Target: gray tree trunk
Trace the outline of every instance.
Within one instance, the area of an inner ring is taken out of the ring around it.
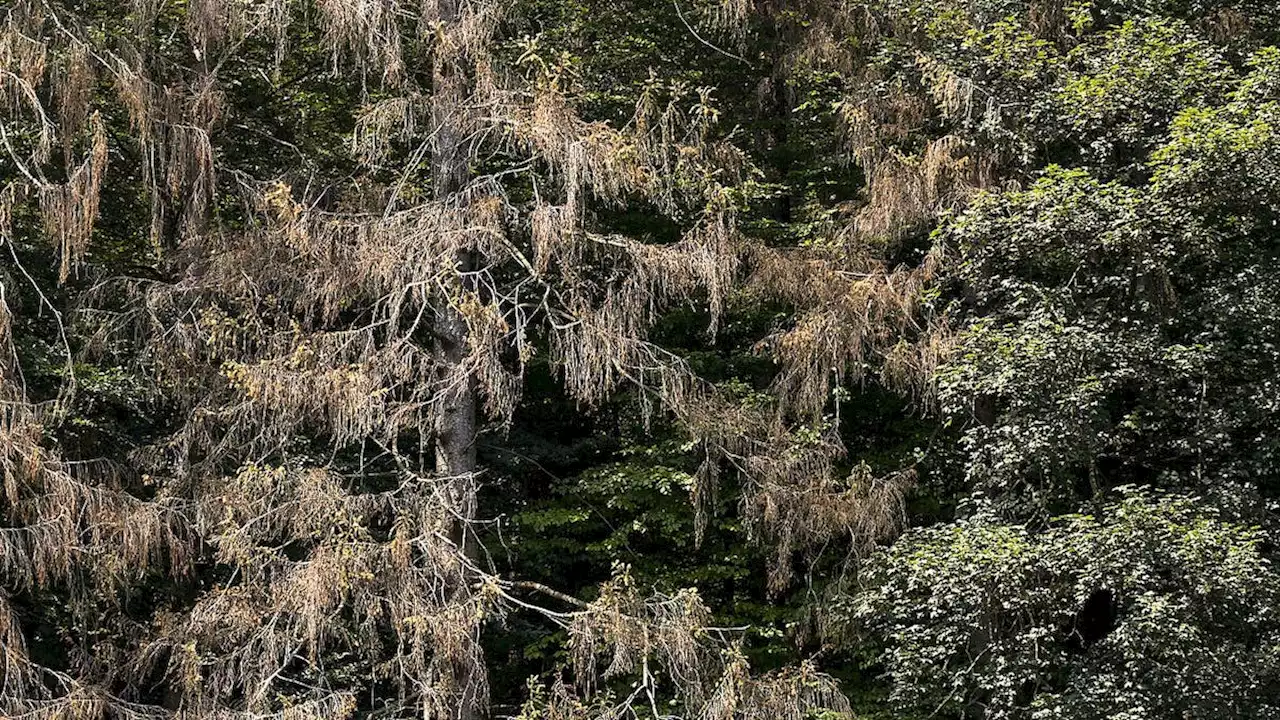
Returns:
[[[440,403],[435,420],[435,469],[439,477],[448,479],[451,499],[460,518],[450,532],[451,538],[471,562],[477,559],[477,544],[469,524],[475,518],[476,450],[478,393],[475,379],[470,377],[458,382],[458,370],[465,361],[468,349],[468,329],[464,318],[446,297],[439,297],[434,311],[435,355],[441,366],[440,377],[451,383]],[[459,121],[467,95],[465,74],[453,58],[436,58],[433,76],[434,127],[436,147],[431,160],[435,198],[447,202],[456,201],[457,194],[465,188],[469,179],[468,154]],[[464,659],[454,667],[454,679],[461,694],[454,715],[458,720],[481,720],[487,701],[484,692],[483,669]],[[449,291],[457,297],[471,288],[466,274],[475,268],[474,252],[460,247],[454,258],[459,280]],[[438,0],[439,13],[446,32],[455,31],[459,18],[458,0]],[[471,591],[469,573],[464,572],[462,581],[456,591],[461,599]]]

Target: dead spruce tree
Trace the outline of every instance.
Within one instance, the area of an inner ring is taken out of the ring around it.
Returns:
[[[743,164],[734,148],[714,140],[715,112],[706,93],[653,85],[623,126],[583,120],[554,72],[514,75],[492,51],[506,7],[494,1],[426,0],[420,4],[347,0],[173,3],[137,0],[122,18],[117,8],[19,0],[5,11],[0,44],[7,177],[0,198],[0,240],[42,238],[56,249],[62,281],[94,271],[86,256],[114,161],[148,198],[156,269],[145,277],[97,278],[79,307],[86,352],[115,352],[145,369],[176,421],[174,431],[113,463],[64,456],[48,436],[76,392],[70,342],[65,386],[57,399],[37,403],[24,385],[5,304],[0,304],[4,479],[1,713],[30,718],[256,718],[415,717],[469,720],[487,715],[488,688],[479,635],[510,612],[535,612],[568,630],[573,658],[571,676],[533,694],[529,711],[548,718],[666,717],[674,706],[687,718],[803,717],[812,708],[849,709],[832,681],[808,666],[757,677],[693,591],[649,597],[622,573],[591,603],[493,573],[481,542],[475,440],[483,426],[509,423],[521,393],[523,368],[536,353],[547,353],[571,397],[589,406],[624,386],[637,387],[652,413],[672,413],[708,444],[707,477],[728,461],[767,487],[831,469],[824,449],[777,454],[789,431],[780,415],[737,408],[692,374],[680,359],[646,339],[650,326],[672,304],[697,298],[718,318],[751,248],[739,234],[730,189]],[[347,153],[357,168],[351,182],[308,187],[306,147],[300,164],[249,171],[219,152],[237,122],[233,71],[271,77],[294,53],[317,52],[301,34],[315,30],[337,75],[362,78],[362,104]],[[29,631],[8,602],[28,607],[42,598],[66,601],[77,650],[54,665],[28,651]],[[657,244],[597,229],[597,214],[631,202],[676,219],[686,230],[675,243]],[[14,253],[3,282],[51,304]],[[631,694],[615,697],[606,682],[631,677]],[[850,491],[850,504],[869,496],[869,486]],[[265,37],[275,53],[250,53]],[[790,533],[837,531],[786,525]]]

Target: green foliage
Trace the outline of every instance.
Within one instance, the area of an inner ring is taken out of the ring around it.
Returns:
[[[995,718],[1271,717],[1280,710],[1273,691],[1280,674],[1280,620],[1274,611],[1280,579],[1263,553],[1261,533],[1221,518],[1200,500],[1129,491],[1117,503],[1090,514],[1058,517],[1044,530],[1005,524],[980,509],[966,521],[912,531],[871,561],[861,580],[864,589],[833,609],[848,632],[869,631],[882,640],[893,701],[924,715]]]
[[[1185,111],[1175,122],[1172,139],[1151,154],[1150,181],[1135,186],[1097,180],[1085,171],[1051,167],[1027,190],[985,194],[939,235],[941,244],[956,255],[955,278],[962,284],[972,318],[954,358],[940,373],[940,396],[944,411],[960,431],[965,471],[975,488],[1027,491],[1022,500],[1069,510],[1071,496],[1084,498],[1121,483],[1154,481],[1210,493],[1249,494],[1248,483],[1266,482],[1276,447],[1263,428],[1275,420],[1268,375],[1279,359],[1273,344],[1259,339],[1274,336],[1276,309],[1270,288],[1276,256],[1269,234],[1272,214],[1266,168],[1276,157],[1264,118],[1268,106],[1245,101],[1267,82],[1265,53],[1223,106]]]
[[[1129,20],[1114,29],[1092,36],[1069,52],[1066,58],[1069,69],[1057,98],[1074,140],[1087,150],[1086,157],[1096,163],[1131,162],[1159,143],[1175,113],[1185,108],[1198,106],[1221,98],[1233,74],[1217,46],[1197,36],[1186,22],[1144,18],[1140,20]]]

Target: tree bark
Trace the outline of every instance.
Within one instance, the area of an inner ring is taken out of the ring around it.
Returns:
[[[469,274],[475,267],[474,251],[462,246],[454,254],[455,276],[447,284],[447,292],[436,299],[434,314],[434,350],[446,390],[436,410],[434,431],[435,471],[448,485],[449,499],[458,518],[449,532],[452,540],[471,564],[477,560],[478,546],[470,526],[476,515],[476,445],[478,395],[475,377],[459,378],[468,353],[468,326],[455,303],[473,290]],[[459,120],[468,94],[466,76],[457,59],[438,52],[433,69],[433,110],[435,146],[431,161],[434,197],[440,202],[456,202],[469,181],[469,154]],[[453,716],[458,720],[481,720],[487,703],[484,668],[477,665],[471,653],[463,653],[452,668],[458,703]],[[439,18],[447,34],[455,30],[459,22],[459,0],[438,0]],[[472,584],[471,572],[464,569],[455,592],[458,601],[465,601]]]

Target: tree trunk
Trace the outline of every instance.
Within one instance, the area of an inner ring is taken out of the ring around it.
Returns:
[[[476,562],[479,550],[469,523],[475,519],[477,406],[477,385],[474,377],[459,378],[468,350],[468,327],[455,302],[472,290],[468,275],[475,267],[474,252],[463,246],[455,252],[456,281],[448,283],[448,293],[437,298],[434,312],[435,354],[446,389],[435,416],[435,468],[437,476],[449,483],[449,498],[459,519],[452,526],[449,536],[470,562]],[[457,202],[457,194],[467,186],[469,170],[468,153],[459,120],[468,94],[466,76],[455,58],[437,54],[433,75],[433,88],[435,147],[431,163],[435,199],[445,202]],[[458,720],[479,720],[487,703],[484,669],[472,660],[476,656],[466,652],[454,663],[452,679],[458,691],[454,717]],[[458,0],[438,0],[439,18],[447,33],[456,30],[459,19]],[[471,592],[471,573],[464,569],[456,593],[459,601]]]
[[[469,378],[448,391],[438,408],[435,426],[435,469],[438,476],[449,483],[449,499],[459,517],[450,530],[450,538],[472,565],[478,560],[478,545],[469,523],[476,518],[476,449],[477,392],[474,378]],[[459,312],[442,297],[435,311],[437,361],[442,364],[441,377],[457,379],[456,370],[465,359],[467,348],[467,326]],[[478,667],[475,660],[474,656],[464,652],[453,668],[453,680],[459,692],[455,717],[459,720],[480,720],[487,702],[483,667]],[[464,568],[455,592],[457,601],[464,601],[471,590],[472,572]],[[471,252],[460,251],[456,256],[460,273],[469,270],[472,263]]]

